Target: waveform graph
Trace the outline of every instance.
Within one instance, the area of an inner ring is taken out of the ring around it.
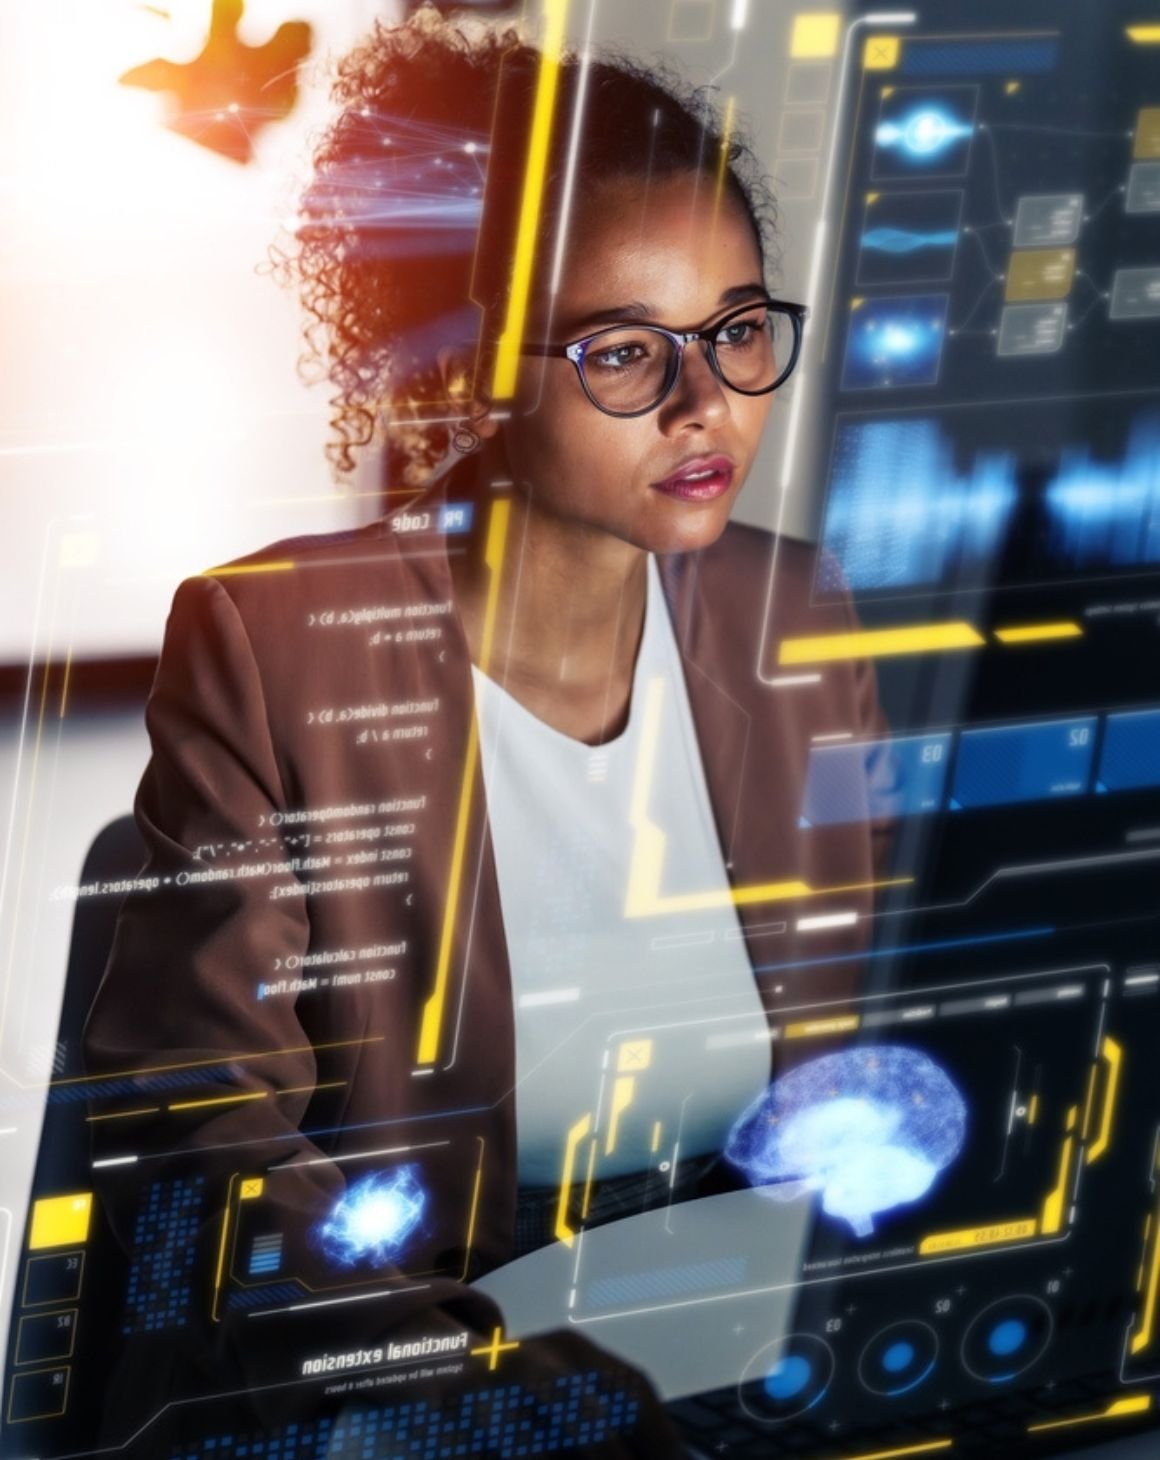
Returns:
[[[953,592],[1035,584],[1145,570],[1160,565],[1160,410],[1138,409],[1103,419],[1098,442],[1059,439],[1061,429],[1082,435],[1070,413],[1014,406],[945,416],[924,413],[839,417],[831,458],[816,589],[821,596],[841,592],[844,585],[856,593],[896,595],[928,589]]]
[[[871,175],[874,181],[964,176],[968,170],[972,140],[975,134],[978,99],[977,85],[935,87],[883,87],[879,115],[874,132],[874,151]]]
[[[951,278],[961,229],[963,194],[962,189],[940,189],[929,191],[912,190],[868,193],[860,238],[856,280],[858,287],[945,282]]]
[[[1150,412],[1139,417],[1131,427],[1123,454],[1119,460],[1099,460],[1087,445],[1068,446],[1061,454],[1058,471],[1043,495],[1050,553],[1057,561],[1077,571],[1160,563],[1160,413]]]
[[[1019,497],[1014,451],[982,451],[966,469],[956,463],[954,444],[935,417],[842,421],[837,432],[823,531],[824,548],[817,585],[820,592],[839,592],[843,579],[853,591],[905,590],[948,581],[983,581],[1003,543]]]
[[[869,298],[859,296],[852,301],[842,381],[843,390],[904,388],[937,384],[947,324],[948,297],[947,293]]]

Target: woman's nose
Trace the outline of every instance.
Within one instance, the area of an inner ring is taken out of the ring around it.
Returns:
[[[680,372],[672,393],[662,406],[662,429],[674,430],[691,423],[717,424],[729,415],[728,389],[715,373],[709,361],[707,343],[694,340],[684,348]]]

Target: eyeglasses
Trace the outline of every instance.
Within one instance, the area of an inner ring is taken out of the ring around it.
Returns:
[[[636,417],[657,409],[672,392],[679,378],[686,346],[698,340],[705,344],[710,367],[717,378],[733,390],[751,397],[772,392],[789,377],[799,358],[807,306],[766,297],[737,308],[705,328],[681,332],[652,325],[615,325],[566,344],[523,344],[520,354],[567,358],[573,362],[589,400],[602,412],[617,417]]]

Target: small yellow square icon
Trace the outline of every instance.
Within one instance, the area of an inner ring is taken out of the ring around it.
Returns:
[[[1009,301],[1054,300],[1066,298],[1071,290],[1075,272],[1075,249],[1033,249],[1018,251],[1010,256],[1004,297]]]
[[[901,48],[901,39],[896,36],[869,36],[866,41],[863,52],[863,68],[869,70],[892,70],[898,65]]]
[[[250,1200],[260,1198],[264,1191],[264,1178],[247,1178],[242,1181],[239,1196],[240,1200]]]
[[[83,1244],[88,1238],[92,1205],[92,1193],[75,1194],[37,1200],[33,1206],[31,1228],[28,1241],[29,1250],[40,1250],[59,1246]]]
[[[1137,117],[1133,155],[1135,159],[1160,159],[1160,107],[1148,107],[1140,110]]]
[[[791,33],[790,46],[790,59],[828,59],[836,55],[839,46],[841,15],[836,13],[804,13],[795,16]]]
[[[648,1068],[651,1062],[653,1043],[652,1039],[627,1041],[621,1044],[618,1050],[617,1063],[617,1072],[642,1071]]]

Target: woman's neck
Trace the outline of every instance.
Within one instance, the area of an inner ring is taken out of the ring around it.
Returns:
[[[548,514],[537,507],[532,494],[513,489],[488,672],[531,711],[565,733],[594,744],[619,734],[628,716],[633,672],[643,627],[647,590],[647,553],[605,532]],[[479,665],[490,574],[480,555],[451,557],[456,598],[473,662]]]

